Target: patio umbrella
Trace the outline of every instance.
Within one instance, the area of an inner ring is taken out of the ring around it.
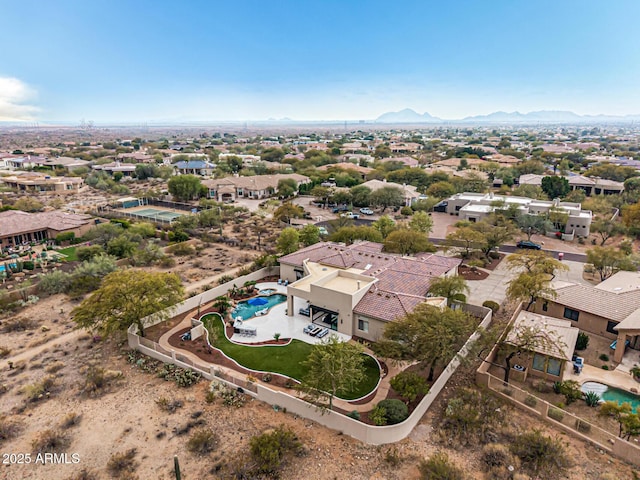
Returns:
[[[249,299],[247,302],[249,305],[256,306],[264,305],[268,303],[268,299],[261,297],[256,297]]]

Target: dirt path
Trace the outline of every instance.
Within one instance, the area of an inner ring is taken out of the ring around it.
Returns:
[[[72,331],[54,338],[47,342],[24,351],[14,356],[6,358],[5,361],[15,364],[24,360],[27,360],[35,356],[45,350],[76,339],[87,332],[83,330],[72,330]]]
[[[249,265],[244,265],[246,266],[237,267],[233,269],[217,274],[195,282],[191,283],[185,287],[185,292],[192,292],[199,289],[212,283],[217,283],[217,280],[226,275],[231,275],[229,276],[235,277],[239,271]]]

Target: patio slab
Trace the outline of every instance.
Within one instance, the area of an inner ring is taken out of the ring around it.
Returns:
[[[322,339],[308,335],[302,331],[312,321],[309,317],[299,314],[299,309],[308,307],[307,301],[294,297],[294,313],[291,317],[285,314],[287,307],[287,302],[273,306],[266,315],[251,318],[244,321],[242,325],[256,327],[257,332],[256,336],[248,337],[235,334],[230,339],[237,343],[250,343],[267,341],[274,339],[274,334],[279,333],[281,338],[293,338],[312,344],[319,343],[329,337]],[[277,282],[263,282],[256,285],[257,290],[272,289],[277,293],[286,294],[287,287],[277,284]],[[349,341],[352,337],[335,331],[330,331],[330,335],[334,334],[344,341]]]

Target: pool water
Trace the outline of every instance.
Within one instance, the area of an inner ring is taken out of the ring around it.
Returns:
[[[286,295],[280,294],[277,294],[266,297],[261,297],[266,299],[268,303],[261,305],[251,305],[245,300],[239,302],[237,307],[233,310],[232,315],[233,318],[239,317],[244,320],[246,320],[254,316],[257,311],[259,311],[270,308],[286,301]]]
[[[265,289],[259,290],[258,294],[259,293],[261,295],[270,295],[276,292],[276,289],[271,288],[267,288]]]
[[[582,387],[582,392],[590,391],[594,391],[599,394],[603,401],[614,401],[620,404],[625,403],[631,403],[633,413],[637,413],[640,412],[640,396],[619,389],[595,382],[585,382]]]

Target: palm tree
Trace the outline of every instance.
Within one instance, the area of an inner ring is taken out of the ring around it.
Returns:
[[[447,303],[450,307],[454,301],[466,302],[466,296],[464,293],[470,291],[464,278],[460,276],[456,275],[455,276],[436,278],[438,279],[433,280],[429,289],[429,293],[434,296],[441,296],[447,298]]]
[[[220,315],[224,317],[227,311],[231,308],[232,304],[230,300],[226,295],[222,295],[215,298],[213,305],[213,307],[219,311]]]

